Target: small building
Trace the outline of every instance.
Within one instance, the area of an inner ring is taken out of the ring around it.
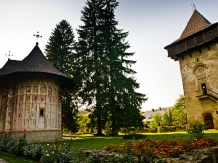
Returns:
[[[29,141],[53,141],[62,137],[62,118],[61,95],[63,94],[72,92],[73,88],[73,81],[54,67],[46,58],[36,43],[36,45],[26,58],[21,61],[11,60],[9,59],[6,63],[0,70],[0,135],[7,131],[13,138],[17,138],[22,135],[24,130],[26,130],[26,136]]]
[[[218,71],[218,23],[211,23],[202,15],[195,9],[191,17],[186,26],[179,39],[168,45],[164,48],[168,51],[168,56],[175,61],[179,61],[180,69],[182,80],[185,99],[187,112],[188,123],[199,122],[206,124],[210,129],[218,129],[218,76],[217,69]]]
[[[158,109],[154,109],[146,111],[142,114],[145,118],[144,119],[143,121],[145,121],[149,122],[153,120],[154,115],[160,113],[162,115],[169,109],[171,108],[169,107],[161,107],[163,108],[159,107]]]

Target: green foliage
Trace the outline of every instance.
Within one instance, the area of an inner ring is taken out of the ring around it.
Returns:
[[[139,139],[145,139],[146,137],[146,135],[140,134],[126,134],[128,135],[123,135],[123,139],[134,139],[132,140]]]
[[[66,20],[62,20],[57,24],[50,37],[45,49],[45,53],[49,61],[60,71],[66,75],[71,78],[75,76],[75,74],[72,68],[75,63],[74,60],[73,52],[74,40],[74,34],[71,26]],[[61,99],[62,101],[62,110],[63,128],[67,130],[73,132],[78,132],[77,116],[76,116],[78,112],[78,99],[76,93],[76,92],[67,95],[63,95]],[[75,90],[77,90],[76,87]]]
[[[47,44],[45,48],[45,53],[50,62],[60,71],[69,77],[72,77],[72,67],[74,63],[73,62],[73,57],[72,53],[74,42],[74,36],[73,31],[71,25],[65,20],[61,20],[56,26],[52,32]]]
[[[182,95],[180,95],[180,96],[173,107],[168,109],[163,115],[161,113],[157,113],[153,115],[153,120],[149,123],[150,128],[158,128],[158,126],[166,127],[169,126],[169,127],[172,126],[179,128],[179,126],[183,126],[187,124],[187,116],[185,104],[185,97]],[[164,131],[165,127],[162,131]]]
[[[194,122],[196,123],[192,123],[187,126],[187,132],[193,136],[194,138],[199,139],[203,137],[204,137],[204,132],[202,132],[206,129],[206,125],[198,122]]]
[[[61,146],[61,144],[58,148],[56,145],[56,144],[51,145],[49,144],[46,145],[43,150],[43,154],[40,160],[43,163],[52,163],[56,162],[67,163],[72,162],[72,161],[74,158],[73,153],[71,147],[71,143],[67,144],[65,142],[63,146]]]
[[[158,126],[157,128],[157,132],[160,133],[164,132],[163,131],[163,127],[162,126]]]
[[[161,125],[162,117],[163,116],[159,113],[155,113],[157,114],[154,114],[153,119],[150,123],[150,128],[156,128]]]
[[[43,154],[43,146],[39,143],[34,144],[28,143],[28,144],[24,146],[24,149],[23,154],[25,158],[32,160],[39,161]]]
[[[24,155],[24,150],[26,145],[27,147],[28,143],[26,138],[26,134],[22,135],[17,141],[16,139],[14,144],[10,149],[11,152],[17,155]]]
[[[15,143],[13,139],[8,135],[9,134],[5,132],[3,135],[3,137],[1,141],[0,142],[0,150],[2,150],[8,152],[14,144]]]
[[[28,143],[26,138],[26,134],[22,135],[17,141],[13,139],[6,133],[5,132],[2,140],[0,140],[0,149],[7,152],[10,152],[18,156],[22,156],[29,159],[42,162],[43,163],[51,163],[58,162],[67,163],[71,162],[74,158],[72,149],[71,144],[71,140],[69,144],[64,143],[63,145],[60,144],[58,148],[55,144],[50,146],[48,143],[46,146],[42,146],[44,145],[38,143],[34,144]]]
[[[78,114],[78,121],[79,127],[81,132],[85,132],[83,131],[87,132],[85,131],[91,128],[90,127],[91,119],[87,116],[89,115]]]
[[[123,153],[122,155],[120,154],[114,154],[104,153],[103,151],[99,150],[94,150],[90,151],[85,151],[83,154],[81,151],[79,159],[77,162],[80,163],[80,162],[87,163],[106,163],[104,162],[110,163],[114,163],[119,162],[131,163],[136,161],[136,157],[132,155]]]
[[[173,111],[170,107],[166,112],[165,110],[165,114],[164,112],[162,119],[163,117],[162,121],[162,125],[165,126],[173,126],[174,119],[173,115]]]
[[[125,40],[129,33],[118,29],[117,28],[118,23],[115,19],[114,12],[119,3],[114,0],[108,0],[94,1],[88,0],[85,7],[83,8],[81,19],[85,25],[81,25],[77,31],[79,36],[78,41],[76,44],[76,53],[75,57],[76,63],[74,69],[78,72],[78,76],[77,80],[79,80],[78,84],[80,89],[78,94],[89,109],[92,115],[96,118],[97,128],[97,135],[102,135],[102,128],[104,128],[107,121],[110,121],[113,135],[118,133],[119,128],[123,127],[142,126],[142,122],[143,118],[140,113],[140,109],[142,102],[146,100],[145,95],[134,91],[139,88],[139,84],[133,76],[136,72],[131,67],[136,61],[129,60],[128,57],[133,56],[134,53],[125,52],[130,48],[129,44]]]
[[[78,112],[77,105],[74,100],[75,100],[75,98],[73,94],[68,94],[70,95],[63,95],[62,98],[62,116],[63,128],[74,133],[78,131],[79,127],[78,120]]]
[[[174,126],[183,125],[187,124],[187,116],[185,103],[185,99],[184,95],[180,95],[179,99],[176,102],[172,109],[173,123]]]

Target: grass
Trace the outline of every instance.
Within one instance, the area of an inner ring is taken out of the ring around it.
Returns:
[[[3,159],[9,163],[34,163],[34,161],[28,160],[22,158],[11,154],[6,152],[0,151],[0,158]]]
[[[123,139],[122,136],[112,137],[96,137],[91,134],[87,134],[75,135],[65,134],[62,141],[57,142],[57,146],[58,146],[66,142],[66,143],[71,141],[71,145],[73,149],[77,154],[80,148],[88,149],[92,149],[103,148],[109,144],[114,145],[118,145],[120,144],[130,142],[128,141],[137,142],[141,140],[135,140]],[[190,138],[190,135],[186,132],[170,132],[168,133],[145,133],[146,137],[152,140],[173,140],[171,139],[178,140],[186,140]],[[33,163],[33,162],[11,155],[11,154],[0,151],[0,157],[10,163],[15,163],[19,162],[26,163]],[[217,140],[218,140],[218,130],[206,130],[205,133],[205,137],[209,138],[213,138]],[[49,142],[49,144],[55,144],[50,142]],[[47,144],[48,142],[44,143],[42,144]]]

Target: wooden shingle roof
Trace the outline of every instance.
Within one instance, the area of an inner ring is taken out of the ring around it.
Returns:
[[[184,38],[190,36],[190,35],[206,28],[212,24],[202,15],[196,10],[195,10],[192,15],[186,26],[186,27],[180,37],[180,38]]]
[[[11,71],[12,69],[20,63],[20,61],[14,60],[12,60],[8,59],[8,60],[5,64],[0,70],[0,76],[6,73],[7,72]]]
[[[172,44],[173,44],[186,38],[192,35],[209,27],[212,25],[208,20],[195,9],[185,28],[181,35],[179,39],[175,40]]]
[[[3,67],[1,72],[0,75],[4,75],[13,73],[24,72],[34,72],[47,73],[61,76],[66,77],[66,75],[65,75],[55,68],[46,58],[43,54],[38,45],[36,45],[26,58],[25,58],[17,64],[16,63],[13,67],[12,65],[14,62],[10,62],[4,66],[8,66],[5,68]],[[9,67],[11,68],[6,68]]]
[[[25,58],[21,61],[12,60],[8,60],[4,66],[0,69],[0,78],[4,77],[5,76],[12,76],[16,74],[38,73],[42,73],[49,74],[57,76],[60,80],[62,84],[68,91],[66,92],[72,92],[74,84],[72,80],[54,67],[47,59],[43,54],[39,47],[38,48],[38,44],[36,44],[36,45],[26,58]]]
[[[202,46],[211,42],[217,41],[218,39],[218,23],[214,23],[212,24],[202,15],[196,10],[194,10],[194,11],[186,26],[179,39],[175,40],[175,41],[163,48],[168,51],[168,57],[176,61],[179,57],[183,57],[183,55],[187,52],[189,52],[194,49],[198,49]]]

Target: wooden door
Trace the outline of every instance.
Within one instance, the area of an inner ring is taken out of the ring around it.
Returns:
[[[213,118],[211,114],[206,114],[208,115],[205,115],[204,119],[205,123],[208,127],[208,129],[214,129]]]

